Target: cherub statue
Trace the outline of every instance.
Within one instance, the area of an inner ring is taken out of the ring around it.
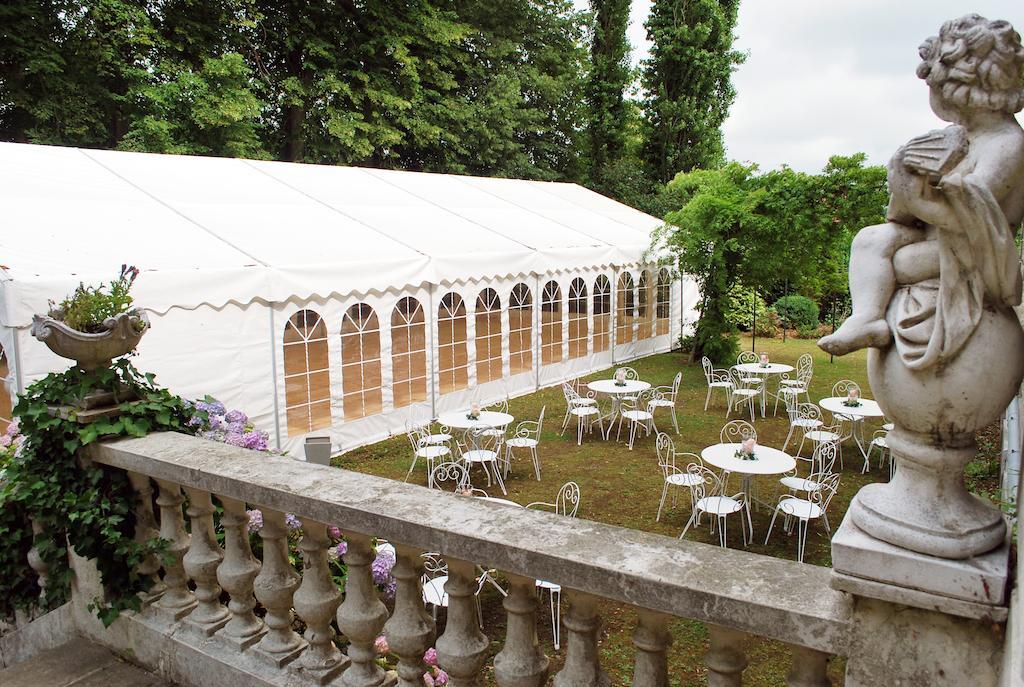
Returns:
[[[1013,115],[1024,107],[1024,52],[1019,35],[1007,21],[991,21],[974,14],[944,23],[938,36],[930,38],[918,49],[923,61],[916,72],[930,87],[930,105],[935,114],[953,126],[914,138],[897,152],[889,164],[890,202],[885,223],[860,230],[853,243],[849,269],[853,314],[835,333],[818,341],[821,348],[838,356],[865,347],[886,348],[894,341],[907,367],[920,370],[955,356],[976,327],[984,308],[1017,305],[1021,298],[1021,273],[1013,236],[1024,215],[1024,131]]]
[[[1011,306],[1021,303],[1021,265],[1013,238],[1024,217],[1024,132],[1014,115],[1024,107],[1024,55],[1020,35],[1006,21],[994,21],[972,14],[945,23],[919,50],[923,61],[916,72],[929,85],[932,111],[953,125],[915,138],[898,150],[889,164],[890,200],[886,223],[860,230],[853,243],[849,272],[854,314],[833,334],[818,341],[823,350],[839,355],[868,347],[868,375],[875,398],[895,427],[886,438],[897,467],[892,481],[862,487],[851,504],[848,516],[861,531],[894,545],[941,558],[968,558],[1002,546],[1006,538],[1002,513],[964,489],[963,466],[976,456],[975,433],[999,418],[1024,379],[1024,331]]]

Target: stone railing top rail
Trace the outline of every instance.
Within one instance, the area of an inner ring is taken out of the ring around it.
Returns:
[[[829,569],[587,521],[509,507],[359,473],[299,462],[180,434],[164,433],[91,446],[86,455],[96,462],[316,520],[350,530],[529,577],[545,579],[601,597],[681,617],[705,621],[829,653],[844,654],[851,610],[846,595],[829,588]]]

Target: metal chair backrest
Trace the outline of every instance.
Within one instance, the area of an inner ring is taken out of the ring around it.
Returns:
[[[542,430],[546,408],[546,405],[543,405],[538,418],[536,430],[536,434],[535,438],[539,443]]]
[[[714,368],[712,363],[708,357],[704,356],[701,361],[702,366],[704,371],[707,383],[711,384],[714,380]]]
[[[431,478],[430,482],[434,488],[442,491],[446,491],[442,485],[449,482],[452,486],[452,491],[458,492],[467,490],[471,487],[470,483],[468,470],[464,464],[452,461],[446,461],[435,466],[431,472]]]
[[[675,450],[674,443],[669,435],[663,432],[658,432],[656,439],[656,451],[660,465],[668,465],[675,466]]]
[[[818,472],[824,475],[831,475],[834,471],[834,467],[838,452],[838,446],[836,441],[824,441],[816,443],[812,456],[812,466],[816,463],[818,466]]]
[[[423,563],[423,580],[429,580],[448,575],[448,566],[438,552],[427,552],[420,555]]]
[[[573,480],[562,485],[555,499],[555,513],[571,517],[575,517],[577,513],[581,496],[579,485]]]
[[[630,367],[625,367],[616,369],[616,375],[620,369],[625,371],[625,379],[628,381],[634,380],[638,380],[639,378],[638,374],[634,368]]]
[[[501,433],[490,432],[493,428],[485,426],[479,426],[465,430],[464,435],[464,442],[467,451],[479,450],[486,451],[490,451],[499,455],[504,435]]]
[[[826,474],[822,473],[817,473],[810,476],[811,480],[818,484],[819,489],[809,495],[808,500],[820,507],[823,514],[825,513],[832,499],[837,492],[840,484],[841,474],[837,473]]]
[[[855,382],[851,380],[840,380],[833,385],[832,390],[832,397],[846,397],[850,390],[856,390],[859,394],[861,390],[859,385]]]
[[[758,363],[760,359],[758,355],[751,351],[744,351],[738,354],[736,364]]]
[[[757,434],[753,425],[746,421],[742,420],[732,420],[724,425],[720,433],[720,443],[741,443],[750,438],[757,439]]]
[[[490,404],[484,407],[484,410],[504,413],[508,413],[509,402],[510,401],[506,398]]]

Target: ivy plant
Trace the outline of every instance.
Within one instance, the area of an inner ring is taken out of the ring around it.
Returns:
[[[67,600],[71,579],[66,546],[70,544],[78,555],[95,560],[105,591],[105,597],[92,600],[91,608],[107,626],[123,611],[140,609],[140,596],[153,582],[136,572],[139,564],[152,554],[164,558],[168,542],[158,539],[138,543],[134,538],[136,497],[125,472],[78,461],[79,450],[95,442],[127,436],[141,437],[152,431],[194,432],[193,417],[204,412],[156,385],[152,374],[141,375],[125,357],[105,369],[86,371],[76,367],[49,375],[29,387],[14,409],[25,442],[7,462],[0,486],[0,570],[0,617],[9,616],[15,609],[39,606],[45,611]],[[89,393],[114,391],[131,400],[119,404],[120,415],[85,424],[79,422],[73,405]],[[26,557],[32,543],[49,570],[49,583],[42,598]],[[41,533],[33,538],[29,518],[43,527]],[[62,414],[51,410],[60,406],[70,409]]]

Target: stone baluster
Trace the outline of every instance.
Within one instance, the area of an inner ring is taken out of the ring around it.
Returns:
[[[609,687],[610,679],[600,667],[598,657],[598,632],[600,624],[596,609],[597,599],[591,595],[572,590],[565,590],[570,607],[564,618],[564,624],[568,632],[566,656],[564,667],[556,674],[553,687]]]
[[[265,622],[269,630],[255,649],[258,653],[268,659],[279,668],[296,658],[308,644],[292,630],[293,614],[293,596],[300,583],[301,578],[295,571],[288,559],[287,531],[283,513],[263,508],[263,526],[260,531],[263,543],[263,554],[262,567],[254,582],[254,589],[256,597],[266,610]]]
[[[445,632],[436,642],[439,665],[448,673],[451,687],[477,687],[479,683],[479,673],[486,657],[488,641],[478,626],[475,595],[477,588],[474,564],[456,559],[447,559],[449,575],[444,589],[448,596],[448,611]]]
[[[669,617],[646,609],[638,609],[639,620],[633,636],[633,643],[637,650],[632,687],[668,687],[667,651],[673,640],[668,630]]]
[[[335,635],[331,622],[340,603],[341,593],[331,578],[328,567],[327,550],[329,543],[326,525],[310,519],[303,519],[303,536],[299,544],[303,559],[303,572],[301,584],[294,594],[294,608],[306,625],[304,637],[309,646],[296,663],[303,673],[323,684],[332,680],[348,665],[333,640]]]
[[[223,508],[221,522],[224,529],[225,546],[224,559],[217,571],[217,580],[230,597],[228,607],[231,616],[228,622],[217,636],[238,649],[244,649],[258,642],[265,631],[264,623],[254,615],[255,602],[253,582],[260,570],[260,563],[252,556],[248,531],[249,518],[245,509],[245,503],[231,498],[221,497]]]
[[[150,478],[146,475],[128,470],[127,475],[135,493],[136,501],[134,509],[135,525],[134,540],[138,543],[143,544],[159,536],[155,517],[152,506],[152,488]],[[161,565],[159,558],[155,555],[149,555],[137,566],[137,571],[140,575],[147,576],[152,580],[152,584],[148,591],[143,594],[143,601],[147,603],[154,601],[162,595],[166,588],[159,575]]]
[[[189,614],[196,605],[196,598],[188,587],[188,579],[183,564],[183,559],[189,547],[190,538],[185,529],[182,508],[184,498],[178,484],[163,480],[156,480],[159,488],[157,502],[160,512],[160,537],[170,542],[164,564],[164,574],[163,579],[166,589],[155,605],[178,620]]]
[[[386,683],[387,675],[376,662],[375,640],[380,634],[388,615],[387,608],[379,599],[373,581],[371,567],[375,554],[370,537],[354,532],[345,532],[348,548],[344,559],[348,570],[344,600],[337,612],[337,623],[340,630],[349,640],[348,654],[351,664],[343,674],[342,683],[347,687],[376,687]]]
[[[827,674],[827,662],[829,657],[827,653],[804,647],[792,646],[792,659],[791,668],[786,679],[787,687],[829,687],[831,682]]]
[[[509,574],[510,590],[503,602],[507,615],[507,628],[505,645],[494,659],[494,673],[499,687],[539,687],[547,682],[549,658],[541,652],[538,644],[536,615],[539,603],[534,579]]]
[[[49,573],[50,567],[41,557],[35,542],[43,533],[43,527],[35,518],[31,518],[30,521],[33,534],[33,545],[28,553],[27,561],[32,570],[37,574],[37,582],[40,589],[39,598],[41,599],[45,598],[47,588],[49,584]]]
[[[417,550],[396,544],[397,560],[392,572],[397,582],[394,612],[385,624],[384,631],[391,651],[399,657],[397,669],[399,687],[423,687],[422,676],[426,668],[423,662],[423,654],[430,646],[436,629],[432,618],[425,608],[422,595],[422,561]]]
[[[224,557],[216,540],[213,518],[214,508],[210,493],[186,487],[189,504],[187,510],[191,526],[191,540],[189,548],[182,561],[185,571],[195,584],[196,608],[185,621],[208,637],[225,625],[229,619],[229,612],[220,602],[221,587],[217,584],[217,569]]]
[[[742,673],[747,665],[743,644],[746,635],[742,632],[716,625],[709,624],[710,646],[705,656],[705,661],[709,670],[708,679],[708,687],[740,687],[742,683]]]

